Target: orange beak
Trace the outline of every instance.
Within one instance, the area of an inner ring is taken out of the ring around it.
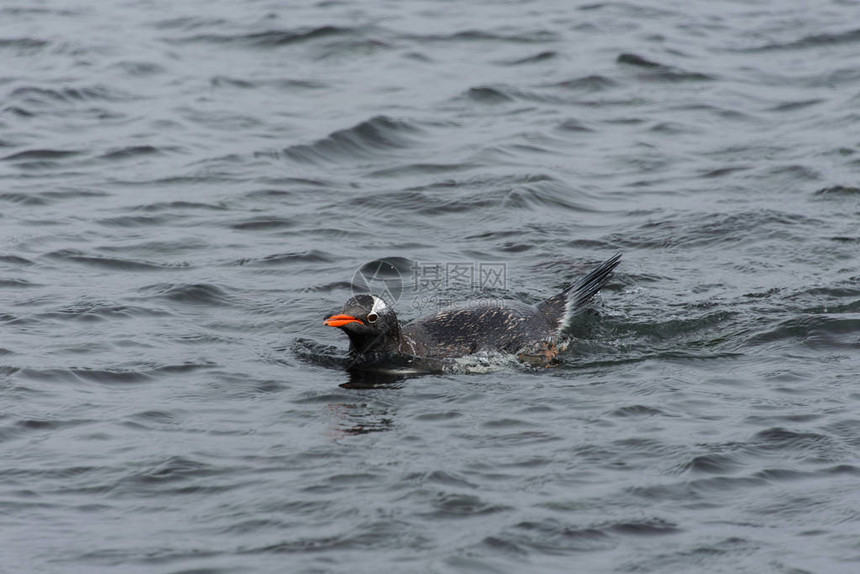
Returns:
[[[350,323],[354,322],[363,323],[362,321],[352,316],[343,314],[339,314],[337,315],[333,315],[329,317],[324,320],[324,325],[334,327],[341,327]]]

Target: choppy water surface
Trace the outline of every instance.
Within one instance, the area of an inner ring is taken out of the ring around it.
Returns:
[[[856,572],[860,566],[860,160],[860,6],[855,2],[528,2],[46,2],[5,2],[0,9],[0,433],[0,570],[7,572]],[[625,258],[595,308],[574,327],[576,340],[557,369],[488,368],[486,373],[393,378],[351,376],[343,370],[347,338],[321,321],[348,298],[357,269],[373,259],[393,260],[406,285],[396,306],[405,321],[447,302],[502,297],[538,302],[618,249]],[[429,273],[433,265],[504,266],[504,282],[479,293]]]

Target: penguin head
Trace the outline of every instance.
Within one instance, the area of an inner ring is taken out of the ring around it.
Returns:
[[[400,335],[400,327],[395,312],[380,298],[373,295],[360,294],[353,297],[346,301],[341,312],[329,315],[324,320],[324,325],[339,328],[345,332],[350,340],[350,350],[359,353],[391,351],[396,349]]]

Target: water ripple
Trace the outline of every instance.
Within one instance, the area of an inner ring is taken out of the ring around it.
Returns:
[[[282,152],[289,159],[304,163],[314,163],[337,160],[343,158],[358,158],[377,157],[380,152],[397,150],[410,144],[413,138],[418,135],[419,129],[413,124],[383,116],[377,116],[347,129],[335,131],[325,138],[309,145],[293,145]]]

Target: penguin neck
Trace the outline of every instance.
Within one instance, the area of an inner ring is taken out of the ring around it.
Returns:
[[[350,340],[350,354],[359,355],[370,353],[379,353],[400,351],[402,346],[402,338],[399,323],[395,323],[392,327],[387,330],[374,334],[369,334],[347,333]]]

